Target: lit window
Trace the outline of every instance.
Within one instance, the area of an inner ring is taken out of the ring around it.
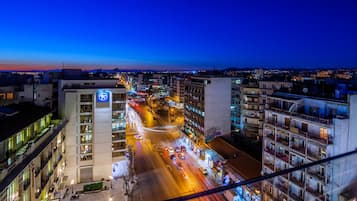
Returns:
[[[16,137],[16,144],[20,144],[22,141],[22,137],[21,133],[18,133]]]
[[[328,139],[328,135],[327,128],[320,128],[320,137],[323,139]]]
[[[10,93],[6,93],[6,99],[9,100],[13,100],[14,96],[13,98],[13,94],[11,91]]]

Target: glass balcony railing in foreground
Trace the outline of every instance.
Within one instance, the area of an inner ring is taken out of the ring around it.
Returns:
[[[272,168],[279,171],[269,174],[265,173],[267,169],[264,163],[261,171],[265,175],[244,181],[234,182],[228,180],[224,181],[225,185],[215,188],[197,193],[184,195],[174,198],[168,199],[168,201],[195,200],[209,200],[216,195],[223,196],[229,201],[302,201],[306,200],[327,201],[347,201],[356,200],[357,196],[357,150],[355,150],[317,161],[311,162],[306,162],[297,167],[293,167],[286,164],[287,169],[275,167]]]

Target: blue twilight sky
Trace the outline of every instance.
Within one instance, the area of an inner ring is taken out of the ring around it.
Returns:
[[[274,1],[204,0],[200,1],[190,0],[112,0],[83,0],[61,1],[53,0],[35,1],[0,0],[0,63],[37,63],[58,65],[71,63],[87,65],[143,66],[165,66],[180,67],[185,66],[222,68],[235,66],[297,67],[306,67],[357,66],[357,0],[320,1],[288,0]]]

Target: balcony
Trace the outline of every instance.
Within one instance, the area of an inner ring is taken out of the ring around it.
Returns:
[[[304,201],[304,198],[300,196],[295,194],[296,193],[290,192],[289,191],[289,196],[293,199],[297,201]]]
[[[275,150],[271,148],[267,147],[263,150],[266,152],[274,156],[275,156]]]
[[[273,141],[275,141],[275,135],[271,134],[268,134],[265,136]]]
[[[283,183],[277,183],[276,186],[280,191],[286,194],[288,193],[288,187],[287,186],[282,184]]]
[[[272,198],[274,198],[272,192],[269,191],[269,188],[265,187],[263,187],[263,191],[264,193]]]
[[[310,193],[311,194],[316,197],[321,197],[319,198],[323,197],[323,194],[316,189],[309,187],[311,186],[306,186],[306,191]]]
[[[306,172],[308,172],[308,174],[322,181],[325,181],[326,177],[325,175],[318,171],[315,171],[310,169]]]
[[[302,188],[304,187],[304,181],[303,180],[299,178],[294,176],[295,175],[290,174],[290,181],[291,181],[295,184]]]
[[[277,142],[281,143],[282,145],[289,146],[289,140],[285,138],[279,137],[277,138]]]
[[[288,199],[286,195],[282,194],[279,195],[277,200],[280,201],[287,201]]]
[[[319,160],[323,158],[324,157],[322,157],[318,154],[317,154],[314,152],[308,149],[307,148],[307,153],[308,157],[309,157],[315,160]]]
[[[293,167],[297,167],[303,165],[304,164],[302,160],[291,160],[290,163]]]
[[[30,185],[30,179],[27,179],[23,181],[23,189],[25,192]]]
[[[304,131],[296,127],[292,126],[290,128],[290,132],[291,132],[298,135],[305,137],[306,137],[308,133],[306,132],[308,131]]]
[[[323,138],[318,135],[314,135],[309,133],[308,136],[309,139],[324,145],[333,144],[333,137],[329,135],[327,138]]]
[[[289,161],[289,160],[288,156],[282,153],[276,153],[276,157],[286,162],[287,164]]]
[[[267,162],[265,162],[264,165],[265,166],[269,168],[270,170],[274,171],[274,164]]]
[[[308,120],[314,122],[318,122],[322,124],[328,125],[332,124],[332,119],[323,118],[315,116],[308,114],[304,114],[303,110],[302,112],[293,112],[292,115],[299,117],[305,120]]]
[[[293,150],[298,152],[304,155],[305,155],[305,153],[306,147],[304,146],[293,144],[291,147]]]
[[[272,127],[275,127],[276,123],[276,121],[272,118],[266,118],[265,121],[266,124]]]

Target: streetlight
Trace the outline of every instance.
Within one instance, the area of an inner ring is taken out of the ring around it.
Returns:
[[[71,180],[72,194],[74,193],[74,186],[73,188],[74,183],[74,179]]]

